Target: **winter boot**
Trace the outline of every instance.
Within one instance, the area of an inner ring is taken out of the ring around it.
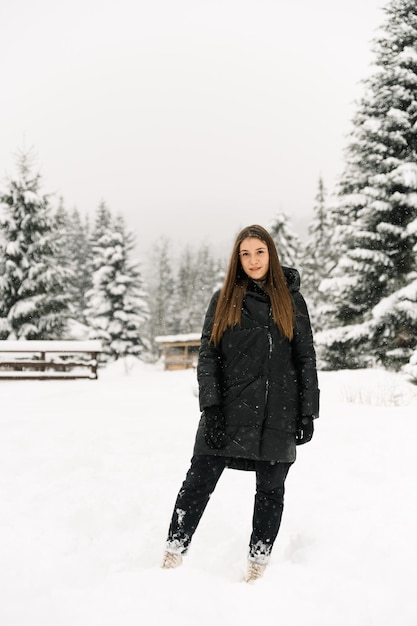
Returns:
[[[167,551],[165,551],[162,562],[161,567],[164,569],[170,569],[179,567],[182,563],[182,555],[179,553],[175,553]]]
[[[252,583],[263,576],[264,572],[266,568],[266,563],[261,563],[248,559],[247,572],[244,580],[248,583]]]

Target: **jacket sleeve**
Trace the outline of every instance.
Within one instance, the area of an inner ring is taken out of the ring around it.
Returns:
[[[213,296],[208,307],[203,326],[197,370],[197,376],[199,388],[199,394],[200,410],[202,411],[210,406],[221,405],[222,399],[222,386],[221,382],[222,364],[221,351],[210,342],[210,338],[213,326],[215,312],[219,295],[217,291]]]
[[[294,337],[292,343],[292,350],[298,378],[300,401],[300,414],[306,416],[312,416],[316,419],[319,415],[319,393],[316,363],[316,355],[313,342],[313,338],[309,315],[305,301],[300,292],[293,294],[296,310],[296,318],[294,330]]]

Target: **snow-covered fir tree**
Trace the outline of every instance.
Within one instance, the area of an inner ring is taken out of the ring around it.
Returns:
[[[220,287],[223,281],[224,273],[218,260],[214,257],[210,248],[208,245],[204,245],[199,248],[195,261],[196,269],[196,288],[193,293],[193,297],[190,309],[190,319],[195,332],[201,332],[202,327],[207,308],[214,291]]]
[[[196,253],[189,247],[184,250],[180,258],[178,272],[175,283],[173,319],[175,333],[196,333],[201,332],[205,314],[212,294],[219,284],[219,264],[213,257],[208,246],[201,246]]]
[[[67,268],[70,274],[66,287],[70,296],[70,311],[69,332],[82,333],[86,332],[84,312],[86,308],[86,293],[92,286],[92,252],[89,234],[89,223],[87,218],[82,221],[79,211],[75,207],[70,213],[66,208],[62,198],[56,212],[56,219],[58,227],[57,243],[58,251],[57,262],[62,266]]]
[[[0,261],[2,270],[0,280],[0,339],[60,339],[65,333],[69,311],[68,307],[70,296],[66,288],[70,274],[66,268],[57,262],[59,254],[59,228],[51,209],[48,196],[41,194],[41,175],[33,173],[30,153],[22,152],[18,158],[18,173],[8,181],[4,189],[0,194]]]
[[[321,298],[319,291],[320,284],[324,278],[328,276],[331,270],[336,264],[335,253],[329,245],[332,230],[326,203],[327,194],[322,177],[320,177],[318,183],[318,189],[313,210],[313,217],[308,230],[308,237],[302,253],[303,257],[301,264],[303,269],[301,278],[303,287],[303,293],[308,301],[310,314],[314,322],[315,329],[318,324],[315,313]]]
[[[131,259],[134,243],[133,235],[127,230],[122,216],[113,219],[105,204],[102,202],[97,212],[95,227],[92,237],[93,244],[93,287],[87,294],[87,307],[85,314],[90,326],[90,337],[102,341],[105,358],[115,360],[130,355],[138,357],[148,348],[146,340],[143,335],[144,325],[148,316],[147,297],[138,263]]]
[[[97,209],[95,219],[94,228],[90,238],[90,243],[93,247],[101,237],[109,231],[113,222],[113,218],[111,213],[105,202],[101,201]],[[94,260],[94,253],[93,255],[93,269],[96,269],[96,264]]]
[[[409,379],[409,380],[415,384],[417,384],[417,348],[412,354],[408,363],[404,366],[403,367],[403,371]]]
[[[87,217],[82,218],[77,208],[74,208],[68,215],[67,229],[68,245],[67,250],[71,267],[73,271],[73,277],[70,285],[71,297],[71,312],[74,319],[86,325],[84,313],[87,305],[86,300],[86,294],[92,287],[92,249],[89,228],[89,222]]]
[[[198,270],[195,255],[189,246],[182,253],[178,262],[178,269],[175,284],[173,315],[173,327],[174,333],[186,333],[197,332],[197,328],[192,321],[195,317],[195,297],[197,293],[198,285]]]
[[[346,155],[346,168],[339,185],[337,203],[332,210],[338,213],[338,227],[334,229],[331,246],[341,254],[337,265],[320,286],[326,300],[322,312],[328,330],[316,337],[323,366],[331,367],[358,367],[381,363],[386,366],[398,368],[407,362],[417,344],[417,301],[415,297],[417,224],[417,5],[415,0],[391,0],[385,9],[386,21],[374,43],[375,70],[365,82],[365,92],[358,106]]]
[[[301,259],[301,244],[299,238],[293,231],[288,217],[284,212],[279,212],[273,220],[269,228],[269,231],[276,245],[281,264],[285,266],[299,268]]]
[[[160,353],[160,346],[154,342],[155,336],[168,335],[174,332],[174,296],[175,288],[173,268],[172,247],[170,240],[166,238],[162,238],[152,247],[151,263],[148,269],[149,309],[150,313],[147,328],[147,335],[153,349],[155,355]]]
[[[172,333],[173,298],[175,289],[174,280],[172,252],[171,242],[165,238],[156,247],[153,266],[154,272],[154,287],[152,295],[153,304],[152,309],[152,315],[154,323],[154,336],[168,334]]]

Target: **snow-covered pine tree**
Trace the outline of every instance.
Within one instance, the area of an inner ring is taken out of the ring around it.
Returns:
[[[0,195],[0,257],[3,271],[0,280],[0,339],[60,339],[64,334],[68,317],[69,294],[66,290],[69,274],[66,268],[57,262],[59,251],[58,239],[59,235],[58,225],[52,213],[47,195],[42,195],[40,191],[40,174],[34,174],[29,153],[23,152],[18,155],[18,173],[8,181],[4,190]]]
[[[205,314],[212,294],[219,284],[219,269],[218,264],[212,255],[208,246],[202,246],[196,253],[188,247],[183,252],[179,260],[178,274],[175,281],[174,306],[173,313],[174,333],[197,333],[201,332]]]
[[[196,288],[193,294],[193,299],[190,314],[191,321],[194,332],[201,332],[206,312],[211,298],[214,292],[219,286],[221,272],[219,269],[219,264],[213,256],[209,246],[203,244],[198,251],[196,261]]]
[[[292,230],[288,216],[283,212],[279,212],[273,220],[269,228],[269,231],[276,245],[280,261],[284,266],[300,268],[301,254],[301,244],[299,238]]]
[[[318,323],[315,313],[320,301],[319,285],[322,281],[336,264],[334,253],[329,245],[332,230],[326,203],[327,194],[322,177],[320,177],[318,183],[318,189],[313,210],[313,217],[308,230],[308,238],[306,243],[302,250],[302,259],[301,264],[303,269],[301,278],[303,287],[303,292],[308,302],[310,315],[316,329]]]
[[[87,323],[84,314],[87,305],[86,298],[86,294],[92,287],[92,249],[89,228],[89,222],[87,217],[82,219],[77,208],[75,208],[68,214],[67,227],[67,249],[68,259],[73,272],[73,277],[69,287],[71,294],[71,313],[74,319],[83,324]]]
[[[417,384],[417,348],[412,354],[408,363],[403,367],[403,371],[409,379],[409,380],[415,384]]]
[[[151,264],[148,269],[149,275],[148,285],[149,293],[149,308],[150,314],[147,326],[148,330],[148,338],[152,345],[155,353],[159,354],[159,347],[153,343],[156,336],[164,335],[168,335],[174,332],[173,314],[175,285],[174,284],[172,249],[171,242],[166,238],[162,238],[152,248]]]
[[[90,238],[90,243],[93,247],[102,236],[107,233],[112,224],[113,220],[112,214],[104,201],[101,201],[97,209],[95,219],[93,231]],[[97,269],[93,253],[93,270]]]
[[[134,246],[134,237],[126,228],[123,218],[120,216],[113,220],[109,210],[102,202],[97,213],[95,230],[93,234],[93,287],[87,294],[87,308],[85,314],[91,328],[90,337],[102,341],[105,358],[114,360],[131,355],[139,357],[148,347],[142,333],[144,324],[148,316],[148,307],[142,279],[138,263],[131,260],[131,256]]]
[[[339,251],[340,258],[329,279],[323,281],[321,288],[327,301],[323,310],[328,330],[316,337],[322,362],[329,367],[360,367],[378,362],[389,367],[399,367],[407,361],[417,342],[417,306],[404,306],[403,293],[416,278],[416,230],[414,226],[417,216],[417,5],[415,0],[391,0],[384,9],[387,19],[374,43],[375,71],[364,83],[365,92],[353,121],[353,130],[346,154],[346,167],[339,186],[338,197],[339,227],[334,230],[331,246]]]
[[[84,293],[92,287],[91,252],[88,230],[88,219],[83,226],[78,210],[75,207],[71,213],[67,210],[61,197],[55,216],[58,227],[58,251],[57,262],[61,265],[67,267],[71,274],[67,287],[70,297],[70,314],[74,324],[74,320],[85,325],[84,312],[86,306]]]
[[[189,246],[182,253],[179,260],[177,276],[175,282],[173,318],[173,330],[175,334],[197,332],[192,323],[191,319],[194,302],[194,297],[197,287],[197,276],[198,270],[194,255]]]

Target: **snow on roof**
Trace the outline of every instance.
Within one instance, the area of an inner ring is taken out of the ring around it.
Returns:
[[[67,340],[2,340],[0,343],[0,348],[3,352],[7,351],[14,352],[33,350],[35,352],[43,351],[50,352],[52,351],[57,352],[64,352],[72,350],[85,352],[94,351],[101,351],[102,347],[101,342],[97,340],[85,340],[81,341]]]
[[[189,333],[187,334],[179,334],[175,335],[157,336],[155,338],[156,343],[170,343],[179,342],[183,343],[184,342],[198,341],[202,338],[200,333]]]

